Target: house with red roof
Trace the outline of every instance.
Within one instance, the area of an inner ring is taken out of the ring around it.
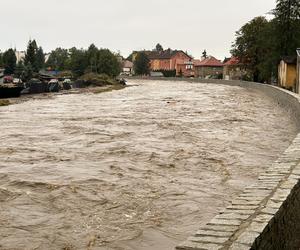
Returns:
[[[195,75],[195,65],[200,62],[200,60],[190,59],[188,60],[178,60],[177,63],[176,68],[177,76],[190,77],[194,77]]]
[[[232,57],[224,63],[223,72],[223,79],[226,80],[243,80],[244,77],[247,76],[248,72],[243,64],[237,57]]]
[[[197,61],[194,66],[195,70],[195,77],[206,79],[204,78],[222,78],[223,70],[223,63],[219,60],[212,56],[209,56],[201,61]]]
[[[194,66],[189,63],[192,61],[192,57],[190,56],[186,53],[181,50],[177,50],[167,49],[168,50],[160,51],[145,51],[145,52],[150,60],[150,67],[152,71],[170,71],[174,70],[176,71],[176,75],[179,76],[182,72],[182,75],[190,74],[190,70],[191,72]]]

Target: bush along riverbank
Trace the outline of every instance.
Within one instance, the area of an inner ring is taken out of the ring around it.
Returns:
[[[40,81],[39,79],[33,79],[27,83],[24,83],[24,89],[21,93],[20,97],[10,96],[0,98],[0,106],[5,106],[20,103],[34,99],[42,99],[51,98],[56,95],[75,94],[88,93],[97,94],[110,91],[116,90],[120,90],[126,87],[126,81],[123,79],[112,78],[104,74],[89,73],[82,76],[76,80],[68,82],[68,86],[69,87],[65,88],[66,84],[65,81],[58,81],[55,83],[52,79],[49,83]],[[49,86],[53,87],[53,84],[58,84],[57,85],[56,91],[51,91]],[[4,89],[8,88],[9,84],[0,88],[0,92]]]

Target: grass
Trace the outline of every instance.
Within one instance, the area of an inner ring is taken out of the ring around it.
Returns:
[[[10,101],[5,99],[3,100],[0,99],[0,106],[6,106],[10,105]]]

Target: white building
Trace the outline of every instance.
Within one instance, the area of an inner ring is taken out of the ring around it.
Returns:
[[[128,75],[132,75],[133,73],[133,63],[127,60],[123,61],[122,73]]]
[[[17,59],[17,63],[22,62],[20,61],[24,61],[26,53],[24,52],[26,51],[15,51],[15,54]]]

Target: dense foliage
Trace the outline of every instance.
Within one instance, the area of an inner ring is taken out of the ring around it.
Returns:
[[[51,69],[60,71],[64,70],[68,68],[69,60],[69,53],[67,49],[57,48],[51,52],[46,63],[46,67],[50,68]]]
[[[45,58],[44,53],[42,48],[37,46],[37,44],[35,40],[30,40],[28,44],[26,53],[24,61],[24,65],[27,67],[32,68],[34,72],[39,72],[44,66],[45,62]]]
[[[164,77],[176,77],[176,70],[159,70],[154,72],[161,72],[162,73]]]
[[[3,55],[0,51],[0,68],[4,67],[3,66]]]
[[[240,59],[250,73],[252,80],[260,82],[271,82],[277,75],[277,66],[280,60],[284,56],[294,56],[297,48],[300,47],[300,4],[299,0],[277,0],[276,8],[272,12],[275,18],[268,20],[264,17],[257,17],[246,24],[236,33],[236,39],[233,46],[232,54]]]
[[[159,43],[158,43],[155,48],[156,51],[160,52],[164,51],[164,50],[161,44]]]
[[[68,50],[60,48],[58,48],[50,53],[46,66],[51,69],[60,71],[71,70],[73,74],[77,77],[81,76],[86,73],[91,72],[101,74],[105,74],[111,77],[115,77],[120,74],[121,68],[121,64],[118,59],[117,55],[116,55],[107,49],[99,49],[93,44],[86,50],[82,49],[78,49],[74,47]]]
[[[117,76],[121,71],[121,63],[117,55],[116,55],[107,49],[99,49],[93,44],[86,50],[82,49],[78,49],[74,47],[70,49],[57,48],[51,52],[46,63],[45,62],[45,54],[42,48],[38,46],[35,40],[30,40],[28,44],[24,59],[17,63],[17,60],[15,50],[10,49],[0,54],[0,67],[5,67],[5,74],[13,74],[17,77],[26,81],[33,77],[36,77],[40,70],[44,69],[67,72],[72,72],[74,77],[79,77],[89,72],[106,75],[112,78]]]
[[[4,73],[9,75],[14,73],[14,71],[16,67],[16,63],[17,59],[15,53],[16,52],[12,49],[9,49],[3,53],[2,58],[4,69]]]
[[[134,63],[134,71],[136,75],[149,75],[150,71],[150,61],[146,53],[144,52],[138,52],[135,58]]]

